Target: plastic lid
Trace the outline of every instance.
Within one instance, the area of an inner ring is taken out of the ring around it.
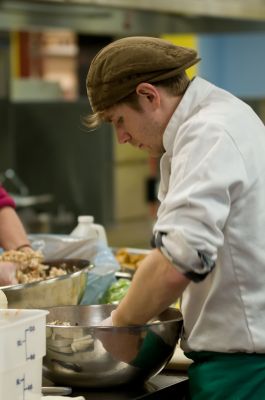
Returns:
[[[85,215],[87,216],[78,216],[78,222],[80,222],[93,223],[94,221],[94,217],[92,216]]]

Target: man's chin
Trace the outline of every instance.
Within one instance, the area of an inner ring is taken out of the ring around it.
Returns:
[[[150,150],[147,150],[149,154],[152,158],[160,158],[162,156],[164,152],[160,151],[155,151],[151,149],[152,150],[148,149]]]
[[[130,144],[134,147],[149,154],[152,158],[159,158],[163,155],[164,151],[164,149],[160,150],[150,148],[147,146],[140,144],[142,145],[136,145]]]

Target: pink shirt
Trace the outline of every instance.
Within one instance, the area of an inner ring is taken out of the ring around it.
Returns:
[[[0,186],[0,209],[7,206],[15,208],[15,204],[14,200],[10,197],[4,188]]]

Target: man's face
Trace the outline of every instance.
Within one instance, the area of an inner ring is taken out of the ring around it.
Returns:
[[[129,143],[133,146],[146,151],[153,157],[159,157],[163,154],[164,150],[162,138],[163,136],[163,128],[159,120],[160,119],[156,113],[145,107],[141,107],[141,110],[136,110],[127,104],[122,103],[108,109],[105,113],[105,121],[112,123],[115,129],[118,141],[121,144]]]

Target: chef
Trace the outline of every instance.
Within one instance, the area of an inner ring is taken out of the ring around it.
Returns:
[[[29,252],[31,251],[31,247],[25,231],[24,227],[17,214],[15,210],[15,204],[13,200],[2,186],[0,186],[0,246],[4,250],[15,250]],[[0,286],[17,283],[16,276],[16,264],[9,262],[0,261]]]
[[[96,55],[90,66],[87,78],[87,92],[93,112],[87,119],[88,126],[93,128],[103,121],[111,123],[115,130],[120,144],[130,144],[148,152],[151,156],[160,158],[161,179],[158,196],[160,203],[153,231],[153,251],[141,262],[128,292],[111,317],[113,326],[143,324],[169,306],[181,295],[184,324],[181,346],[187,356],[194,361],[189,370],[191,398],[196,400],[259,399],[265,398],[265,178],[265,129],[263,123],[248,105],[228,92],[197,76],[190,81],[185,70],[199,61],[195,50],[174,45],[161,39],[149,37],[129,37],[115,41],[104,48]]]

